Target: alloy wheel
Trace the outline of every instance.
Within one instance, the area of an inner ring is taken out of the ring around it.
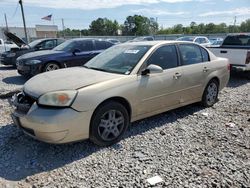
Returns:
[[[98,133],[101,138],[105,141],[110,141],[116,139],[120,135],[123,130],[125,120],[123,115],[120,111],[116,110],[109,110],[102,115],[100,122],[98,126]]]

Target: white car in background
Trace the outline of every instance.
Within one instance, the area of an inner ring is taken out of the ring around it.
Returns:
[[[0,54],[6,51],[10,51],[11,48],[19,48],[17,45],[10,41],[5,41],[2,39],[0,39]]]
[[[211,46],[211,43],[207,37],[201,36],[184,36],[186,37],[181,37],[176,40],[179,41],[185,41],[194,42],[199,44],[205,47],[209,46],[210,44]]]

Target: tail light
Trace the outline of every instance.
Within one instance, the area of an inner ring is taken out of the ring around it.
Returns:
[[[231,69],[231,64],[228,63],[227,68],[229,72]]]
[[[246,59],[245,64],[249,64],[250,62],[250,50],[249,52],[248,50]]]

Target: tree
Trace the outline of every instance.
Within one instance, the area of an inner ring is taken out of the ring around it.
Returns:
[[[158,30],[158,26],[157,22],[153,19],[152,18],[150,19],[146,17],[139,15],[136,15],[132,16],[128,16],[125,21],[123,26],[122,29],[124,35],[147,35],[156,33]]]
[[[241,23],[240,27],[240,31],[243,32],[250,32],[250,19],[247,19],[247,20]]]
[[[119,25],[117,21],[115,19],[114,23],[113,21],[106,18],[99,18],[96,20],[92,21],[89,27],[90,34],[93,35],[100,35],[98,36],[107,35],[117,35],[117,30],[119,29]]]

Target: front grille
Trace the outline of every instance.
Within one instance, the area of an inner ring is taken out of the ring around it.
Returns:
[[[22,60],[16,60],[16,65],[19,66],[23,66],[24,65],[24,61]]]
[[[12,100],[12,104],[16,107],[16,110],[26,114],[29,110],[32,105],[35,101],[35,99],[34,99],[23,92],[19,93],[13,96]]]

